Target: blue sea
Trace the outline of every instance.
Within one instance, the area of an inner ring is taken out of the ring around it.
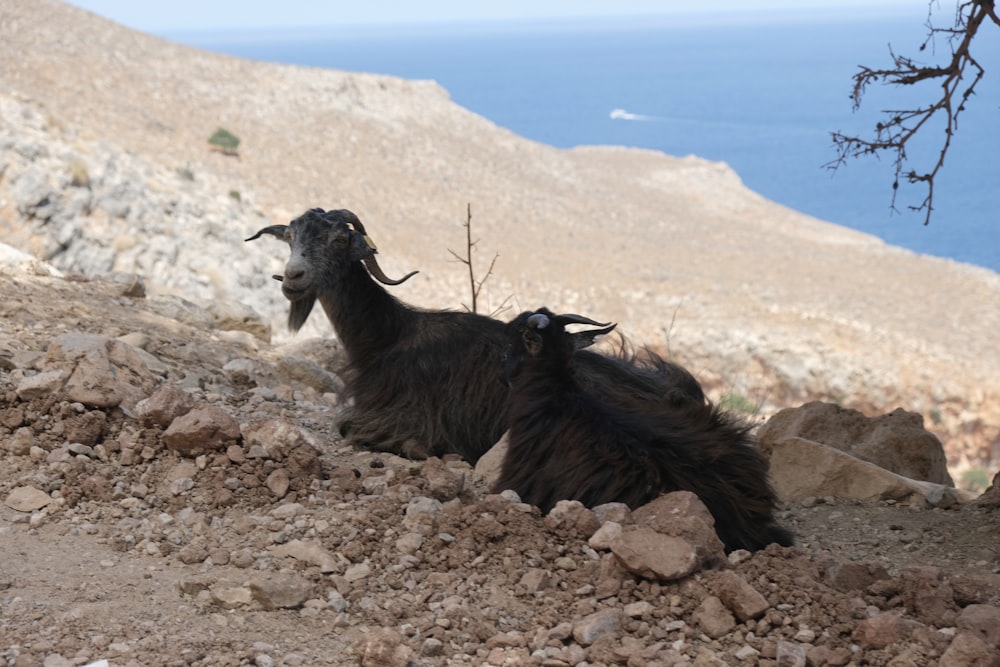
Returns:
[[[938,84],[905,88],[870,87],[856,113],[850,98],[852,77],[860,65],[886,69],[891,65],[890,51],[942,63],[950,50],[940,37],[921,54],[919,47],[926,37],[927,2],[914,2],[914,7],[874,10],[664,15],[633,18],[309,27],[288,30],[163,33],[164,37],[205,49],[258,60],[437,80],[455,102],[524,137],[558,147],[601,144],[643,147],[678,156],[693,155],[730,164],[748,187],[773,200],[815,217],[866,232],[913,251],[975,264],[1000,272],[1000,195],[997,164],[1000,157],[1000,42],[988,24],[973,46],[987,73],[959,120],[959,128],[936,183],[931,224],[924,225],[924,213],[907,210],[923,201],[926,189],[901,181],[892,211],[893,157],[851,159],[835,172],[823,166],[837,158],[830,132],[839,131],[870,138],[883,109],[906,109],[937,100]],[[929,170],[944,138],[942,124],[927,126],[908,149],[909,169]],[[934,18],[937,26],[950,19],[949,10]]]

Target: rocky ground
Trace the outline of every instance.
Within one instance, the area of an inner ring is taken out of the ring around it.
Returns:
[[[489,471],[455,460],[418,462],[346,448],[330,425],[341,406],[337,346],[317,316],[295,339],[279,328],[287,307],[270,275],[281,270],[282,248],[241,239],[314,206],[355,209],[370,228],[387,272],[422,271],[397,294],[417,306],[455,307],[467,292],[465,273],[448,251],[461,249],[468,203],[472,204],[483,268],[495,251],[502,255],[485,295],[489,310],[509,298],[516,309],[546,305],[618,322],[635,342],[653,344],[690,367],[715,397],[768,415],[817,397],[879,416],[901,407],[919,414],[942,441],[953,479],[975,471],[987,485],[1000,455],[996,339],[1000,277],[989,271],[908,253],[776,205],[749,191],[724,164],[611,147],[559,150],[522,139],[453,104],[437,84],[238,60],[189,49],[120,27],[54,0],[0,1],[0,530],[0,667],[84,665],[472,665],[1000,665],[1000,515],[995,487],[977,501],[902,487],[859,502],[821,487],[845,459],[828,451],[774,477],[784,490],[801,482],[779,517],[798,537],[797,547],[721,557],[709,533],[687,533],[651,510],[559,508],[546,517],[509,495],[488,495]],[[243,137],[238,157],[208,150],[205,139],[221,124]],[[705,526],[696,504],[668,497],[686,527]],[[769,446],[773,462],[795,460],[786,431]],[[668,547],[637,555],[626,536]],[[692,553],[684,568],[654,557]],[[839,478],[843,489],[862,479],[853,467]]]
[[[508,495],[489,495],[480,476],[462,460],[418,462],[345,448],[329,425],[339,404],[337,377],[324,370],[340,353],[330,340],[269,345],[252,319],[236,323],[207,306],[143,298],[141,284],[127,276],[75,281],[4,270],[0,288],[7,297],[0,306],[0,499],[0,665],[60,667],[108,660],[108,665],[631,665],[997,665],[1000,659],[1000,512],[982,501],[929,510],[922,502],[861,502],[812,497],[783,506],[780,520],[797,534],[798,546],[731,555],[671,580],[631,572],[606,536],[613,524],[638,523],[640,512],[559,507],[546,517]],[[118,378],[99,388],[85,381],[103,358]],[[74,353],[79,376],[51,376]]]

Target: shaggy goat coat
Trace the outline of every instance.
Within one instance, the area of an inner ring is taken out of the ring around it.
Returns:
[[[757,550],[771,543],[792,545],[792,535],[774,522],[775,495],[768,481],[768,462],[754,443],[747,426],[704,400],[613,402],[581,389],[572,346],[558,317],[542,309],[549,318],[548,326],[534,330],[526,323],[533,313],[524,313],[508,325],[509,356],[507,366],[512,388],[509,409],[508,449],[495,490],[514,489],[523,500],[547,512],[561,499],[574,499],[589,507],[619,501],[634,509],[669,491],[686,490],[697,494],[715,518],[715,528],[728,551],[739,549]],[[677,374],[680,368],[654,358],[651,368],[664,367]]]
[[[318,300],[342,343],[348,360],[341,372],[345,382],[343,397],[352,405],[339,425],[340,432],[354,445],[416,458],[457,453],[473,465],[506,431],[508,387],[504,380],[501,361],[506,345],[503,322],[474,313],[417,309],[399,301],[375,281],[391,285],[401,282],[387,279],[374,261],[375,250],[358,217],[348,210],[311,209],[286,225],[272,225],[261,230],[249,240],[268,234],[289,243],[290,257],[281,276],[282,291],[290,302],[289,327],[294,331],[303,325]],[[701,389],[680,376],[638,368],[625,357],[608,357],[581,349],[576,355],[581,386],[614,402],[659,401],[666,397],[683,402],[691,391],[701,401]],[[584,347],[593,341],[593,335],[584,334],[576,339],[576,347]]]

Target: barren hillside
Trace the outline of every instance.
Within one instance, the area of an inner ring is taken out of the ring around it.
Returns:
[[[262,225],[285,220],[312,206],[351,208],[366,222],[390,273],[419,268],[420,275],[395,293],[418,305],[457,307],[466,297],[463,272],[447,251],[462,248],[466,203],[471,204],[482,264],[499,252],[495,277],[488,283],[491,306],[511,295],[514,311],[540,305],[616,321],[635,341],[667,348],[710,384],[768,408],[818,395],[879,414],[900,406],[923,413],[944,439],[954,468],[997,466],[1000,366],[994,342],[1000,319],[1000,277],[991,272],[890,247],[868,236],[801,215],[755,195],[726,164],[615,147],[553,148],[527,141],[454,104],[434,82],[252,62],[194,50],[136,32],[59,2],[0,0],[0,99],[4,100],[0,144],[0,226],[10,243],[64,267],[87,274],[91,255],[105,268],[139,271],[157,288],[197,298],[230,298],[249,304],[273,321],[275,338],[283,338],[284,305],[268,276],[281,266],[282,248],[241,243]],[[207,150],[205,139],[220,125],[242,138],[238,159]],[[73,168],[88,175],[84,186],[73,186]],[[100,245],[100,253],[79,251],[87,243]],[[48,199],[31,201],[35,191],[52,192]]]
[[[948,486],[940,444],[907,409],[941,437],[956,481],[967,468],[992,476],[1000,459],[1000,360],[995,353],[1000,277],[986,270],[919,256],[778,206],[747,190],[727,165],[609,146],[559,150],[524,140],[455,105],[437,84],[238,60],[192,50],[124,28],[53,0],[0,0],[0,615],[0,667],[457,667],[470,665],[560,667],[890,665],[894,667],[997,665],[1000,652],[1000,474],[981,497]],[[287,249],[274,239],[243,243],[255,231],[315,207],[354,209],[378,245],[386,273],[422,272],[391,292],[416,305],[457,308],[467,299],[466,275],[448,251],[463,249],[466,206],[471,204],[480,268],[499,252],[486,308],[511,300],[507,314],[538,305],[615,321],[636,342],[657,346],[690,367],[715,397],[768,414],[813,396],[834,401],[781,412],[757,431],[779,502],[776,520],[795,535],[795,546],[724,553],[709,512],[690,492],[670,493],[638,508],[562,501],[546,516],[508,489],[493,494],[499,445],[474,467],[453,454],[420,462],[352,447],[334,425],[344,407],[341,347],[318,312],[294,341],[283,327],[288,306],[271,275],[282,271]],[[243,139],[238,158],[210,151],[206,139],[221,125]],[[870,420],[839,405],[863,408]]]

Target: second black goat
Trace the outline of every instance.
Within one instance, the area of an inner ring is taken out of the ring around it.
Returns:
[[[686,490],[697,494],[713,515],[716,529],[728,552],[737,549],[757,550],[771,543],[787,546],[793,543],[792,535],[774,521],[776,498],[768,480],[768,461],[754,444],[747,425],[712,405],[708,400],[652,401],[642,398],[631,402],[602,398],[600,394],[583,390],[574,354],[573,335],[565,330],[569,323],[608,327],[578,315],[557,315],[544,309],[521,314],[507,325],[506,374],[511,385],[508,450],[494,492],[512,488],[525,501],[547,512],[561,499],[579,500],[588,507],[610,502],[623,502],[633,509],[668,491]],[[684,369],[653,358],[654,370],[658,363],[675,375]]]

